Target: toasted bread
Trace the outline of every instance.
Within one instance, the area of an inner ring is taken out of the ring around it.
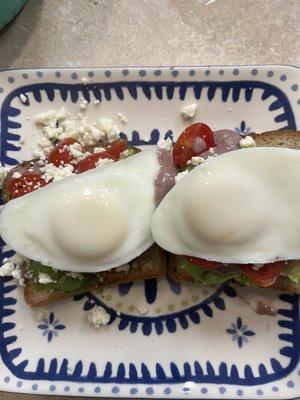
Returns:
[[[104,287],[109,285],[132,282],[138,280],[149,279],[165,275],[166,271],[166,263],[165,254],[163,250],[154,244],[145,252],[128,264],[131,266],[128,271],[109,270],[97,275],[103,279],[101,281],[84,291],[90,291]],[[33,307],[43,306],[54,302],[72,297],[78,293],[63,293],[55,291],[43,290],[37,290],[34,283],[31,279],[25,279],[24,297],[27,304]]]
[[[131,261],[129,270],[125,271],[119,271],[114,269],[97,274],[100,278],[101,282],[92,286],[87,290],[93,290],[110,285],[131,282],[138,280],[149,279],[165,275],[166,271],[166,265],[165,252],[156,245],[153,245],[152,247],[135,259]],[[41,306],[72,297],[78,293],[64,293],[56,291],[42,290],[38,290],[32,279],[26,278],[25,281],[24,295],[26,303],[33,307]],[[12,175],[16,172],[24,173],[31,168],[37,168],[36,160],[29,160],[21,163],[12,169],[11,169],[3,183],[2,190],[2,194],[3,202],[6,203],[11,200],[11,195],[9,189],[9,182]],[[89,146],[88,150],[91,151],[93,146]]]
[[[289,148],[300,149],[300,131],[270,131],[259,134],[252,133],[250,134],[255,141],[257,147],[280,147]],[[179,266],[179,256],[174,255],[170,255],[168,265],[168,275],[176,281],[184,282],[185,281],[190,282],[194,281],[192,277],[184,270]],[[292,281],[287,277],[281,275],[277,279],[275,283],[267,288],[271,289],[288,292],[294,294],[300,294],[300,285]]]

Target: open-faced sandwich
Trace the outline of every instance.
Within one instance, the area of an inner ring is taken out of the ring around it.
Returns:
[[[40,154],[38,158],[23,162],[9,171],[3,183],[2,196],[5,204],[1,210],[0,221],[0,232],[2,239],[18,254],[11,259],[5,260],[0,272],[1,276],[11,275],[24,284],[24,294],[26,302],[32,306],[39,306],[72,296],[76,294],[115,283],[122,283],[151,278],[165,274],[166,268],[164,252],[154,243],[150,228],[151,218],[157,202],[170,188],[165,176],[170,177],[168,165],[173,165],[170,153],[162,149],[158,153],[155,147],[141,152],[138,148],[129,147],[126,140],[120,139],[112,130],[107,121],[99,127],[87,124],[81,129],[70,129],[70,125],[64,123],[64,119],[45,114],[37,122],[46,121],[44,131],[51,139],[46,140],[49,150]],[[174,185],[175,169],[171,180]]]
[[[260,134],[251,134],[243,138],[236,132],[227,130],[213,132],[207,125],[199,123],[190,126],[181,134],[173,148],[173,160],[181,171],[176,178],[178,183],[165,197],[154,213],[152,220],[152,233],[157,244],[170,253],[168,272],[173,279],[180,281],[196,281],[203,284],[223,283],[231,280],[244,285],[277,289],[293,293],[300,293],[300,208],[299,204],[300,192],[300,132],[290,131],[267,132]]]

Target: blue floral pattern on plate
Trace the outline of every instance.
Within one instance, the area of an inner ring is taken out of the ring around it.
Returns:
[[[237,341],[238,347],[241,348],[244,344],[248,342],[248,337],[250,336],[254,336],[255,334],[253,331],[249,330],[247,325],[243,325],[241,317],[238,317],[236,323],[232,323],[230,328],[226,329],[226,332],[231,335],[232,335],[232,339],[233,341]]]
[[[59,331],[60,331],[66,328],[63,324],[59,323],[59,319],[55,319],[54,315],[54,311],[49,314],[49,318],[43,318],[42,321],[43,323],[38,325],[38,328],[42,330],[43,332],[43,336],[47,335],[47,339],[50,343],[53,338],[58,336]]]

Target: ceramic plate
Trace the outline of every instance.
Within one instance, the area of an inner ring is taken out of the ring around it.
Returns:
[[[300,396],[300,377],[299,354],[300,350],[299,299],[294,295],[226,286],[211,288],[190,284],[178,284],[169,279],[155,279],[114,287],[105,296],[89,293],[43,308],[44,316],[42,322],[37,320],[37,311],[25,306],[21,289],[15,286],[13,281],[5,279],[0,282],[0,389],[7,391],[48,394],[161,398],[250,399],[290,399]],[[0,73],[1,126],[1,161],[10,166],[30,157],[31,147],[39,136],[33,117],[40,112],[65,106],[70,113],[77,114],[82,96],[90,103],[86,112],[88,119],[93,120],[101,116],[114,118],[125,136],[135,145],[149,146],[155,144],[159,138],[175,138],[187,124],[180,114],[180,106],[197,102],[198,108],[195,120],[206,122],[214,129],[229,128],[244,134],[276,129],[297,129],[300,119],[299,70],[293,67],[281,66],[265,66],[239,67],[223,67],[94,69],[24,70],[4,71]],[[111,324],[96,331],[87,324],[87,312],[97,304],[103,306],[111,315]],[[265,296],[270,304],[279,311],[275,317],[257,315],[252,304],[261,296]],[[123,125],[117,118],[118,111],[127,116],[128,122]],[[2,255],[7,256],[7,247],[2,243]],[[137,310],[144,306],[148,312],[143,315]],[[22,137],[26,142],[20,145]]]

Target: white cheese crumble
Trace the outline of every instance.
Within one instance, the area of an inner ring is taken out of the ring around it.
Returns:
[[[100,153],[105,151],[107,150],[103,147],[96,147],[93,149],[93,153],[95,154]]]
[[[98,121],[100,131],[101,131],[106,135],[109,142],[113,142],[117,140],[119,137],[119,131],[117,127],[114,123],[112,119],[100,118]]]
[[[90,80],[86,77],[82,77],[81,80],[81,81],[85,86],[89,81]]]
[[[100,167],[106,164],[109,164],[114,162],[114,160],[107,158],[103,158],[105,159],[99,159],[96,163],[96,167]]]
[[[178,183],[182,178],[188,174],[188,171],[186,170],[184,171],[183,171],[179,173],[175,176],[175,183]]]
[[[88,105],[88,101],[85,99],[83,99],[80,104],[79,107],[81,111],[85,111],[86,110]]]
[[[197,388],[197,386],[195,382],[191,381],[186,381],[183,386],[181,392],[184,394],[190,394],[192,390]]]
[[[142,305],[141,305],[137,307],[138,311],[141,315],[145,315],[149,312],[148,311],[147,307],[146,307]]]
[[[0,161],[0,188],[1,190],[4,181],[7,175],[9,170],[8,168],[3,166]]]
[[[239,147],[242,148],[248,148],[255,147],[256,145],[255,141],[254,140],[251,136],[246,136],[240,140],[239,143]]]
[[[12,257],[3,259],[3,264],[0,269],[0,277],[4,277],[11,276],[15,279],[20,286],[24,286],[24,280],[23,275],[21,269],[22,264],[26,261],[26,258],[16,253]]]
[[[85,277],[80,273],[76,272],[70,272],[72,271],[68,272],[65,274],[75,279],[77,279],[81,280]]]
[[[66,109],[63,107],[57,111],[53,110],[49,110],[43,113],[38,114],[35,119],[36,124],[37,124],[45,126],[50,126],[55,127],[57,123],[67,118],[67,114]]]
[[[17,179],[21,178],[22,174],[19,172],[14,172],[12,176],[13,179]]]
[[[49,274],[41,272],[38,275],[38,282],[42,284],[48,284],[53,282],[53,280],[49,275]]]
[[[88,312],[88,322],[96,328],[100,328],[101,325],[106,325],[108,324],[110,320],[110,316],[104,308],[99,306],[97,306],[92,309],[92,310]]]
[[[186,119],[191,119],[195,116],[197,108],[197,104],[196,103],[192,103],[194,104],[186,105],[182,106],[180,112],[183,118]]]
[[[189,160],[188,160],[187,164],[190,165],[197,166],[204,162],[205,161],[204,158],[203,158],[199,156],[195,156],[193,157]]]
[[[117,113],[117,114],[120,120],[123,124],[127,124],[128,120],[126,116],[120,112]]]
[[[161,149],[168,150],[166,151],[171,151],[172,149],[172,144],[173,144],[171,139],[169,138],[165,139],[162,139],[157,142],[157,147]]]
[[[97,98],[94,102],[95,106],[96,105],[100,104],[100,100],[98,99]]]
[[[74,158],[79,158],[83,156],[86,153],[82,152],[82,147],[80,143],[74,143],[68,146],[69,151]]]
[[[50,163],[41,168],[41,172],[45,173],[44,174],[44,179],[45,177],[46,181],[50,181],[52,178],[54,182],[55,181],[63,179],[73,175],[74,170],[73,166],[69,164],[64,166],[58,167],[54,166],[54,164]]]
[[[19,98],[20,98],[21,103],[25,104],[27,100],[27,97],[22,93],[21,93]]]

